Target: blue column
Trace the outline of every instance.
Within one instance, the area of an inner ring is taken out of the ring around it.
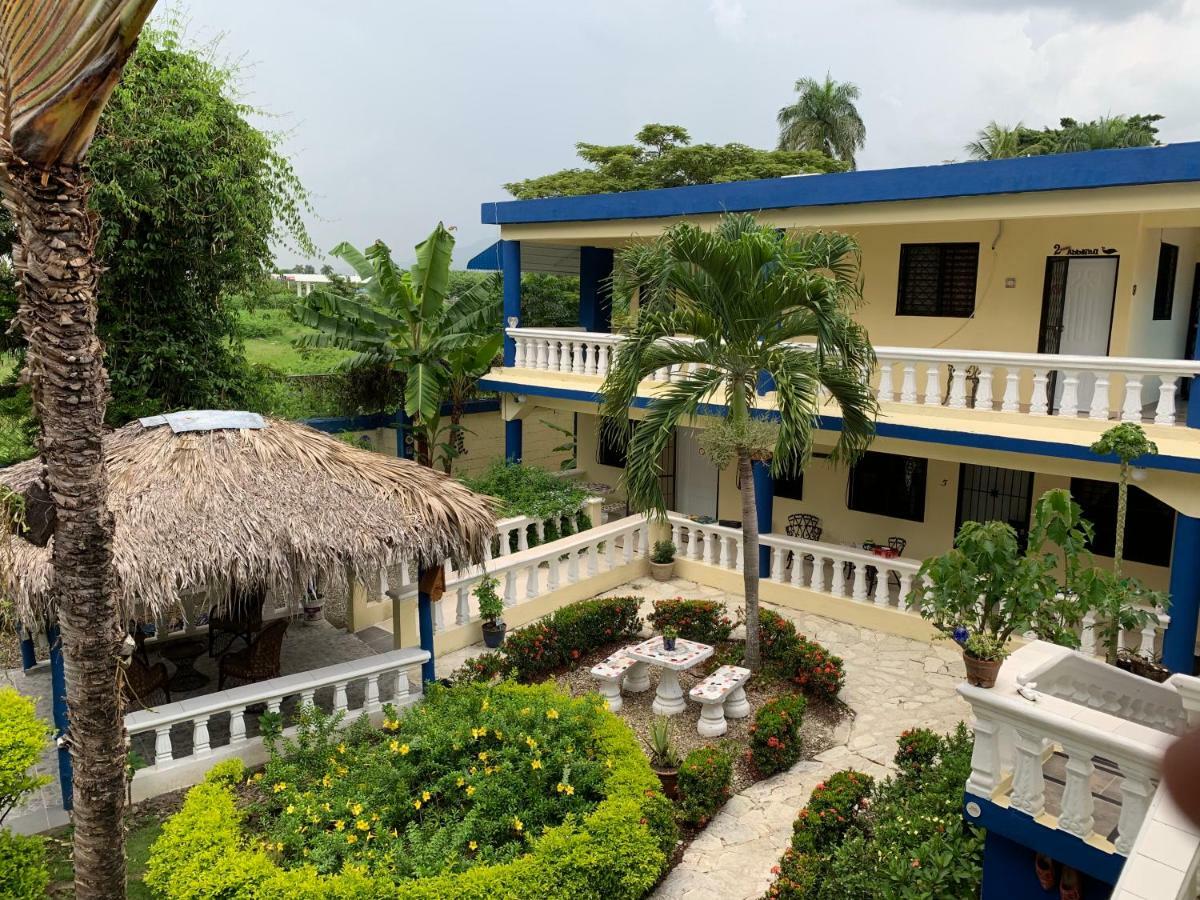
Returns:
[[[758,373],[756,385],[756,391],[759,396],[764,396],[776,389],[775,381],[769,372],[764,370]]]
[[[1193,378],[1190,388],[1186,421],[1187,426],[1191,428],[1200,428],[1200,376]],[[1198,329],[1195,346],[1192,355],[1192,359],[1200,359],[1200,329]]]
[[[435,667],[435,652],[432,605],[432,599],[429,593],[418,590],[418,630],[420,647],[429,652],[430,656],[429,660],[422,664],[422,683],[428,683],[436,680]],[[425,572],[422,572],[421,582],[425,582]]]
[[[505,459],[511,463],[516,463],[521,461],[523,454],[523,422],[518,419],[505,422]]]
[[[754,483],[758,530],[761,535],[771,533],[773,525],[773,508],[774,486],[769,464],[761,461],[755,461],[751,464]],[[770,548],[760,545],[759,550],[759,565],[760,577],[768,577],[770,573]]]
[[[411,420],[403,407],[403,400],[401,400],[401,406],[397,409],[396,418],[397,446],[397,456],[406,459],[412,459],[411,445],[410,441],[412,436],[411,427]]]
[[[1192,674],[1195,666],[1195,646],[1197,635],[1197,621],[1200,614],[1200,520],[1177,512],[1176,519],[1169,588],[1171,601],[1169,612],[1171,621],[1163,640],[1163,664],[1174,672]],[[1193,396],[1192,405],[1200,408],[1200,396]]]
[[[613,249],[590,247],[580,247],[580,323],[587,332],[611,332],[611,285],[609,281],[613,267]]]
[[[20,647],[23,670],[27,671],[37,665],[36,653],[32,631],[28,630],[23,624],[18,623],[17,627],[17,631]]]
[[[47,630],[50,658],[51,674],[52,710],[56,739],[64,736],[68,729],[68,711],[66,699],[66,687],[65,668],[60,634],[58,624],[53,624]],[[64,809],[70,811],[73,807],[73,769],[69,751],[65,745],[60,743],[57,751],[60,782]]]
[[[521,264],[520,241],[501,241],[501,265],[503,276],[503,315],[502,328],[509,328],[509,319],[515,319],[520,325],[521,313]],[[504,344],[504,367],[512,367],[515,361],[515,342],[506,336]]]

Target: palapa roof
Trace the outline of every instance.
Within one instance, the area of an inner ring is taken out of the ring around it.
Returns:
[[[180,597],[213,588],[218,605],[227,597],[229,584],[260,582],[297,603],[312,578],[340,585],[350,573],[366,581],[377,576],[381,567],[404,558],[428,565],[449,558],[462,562],[480,562],[495,529],[492,501],[439,472],[407,460],[364,450],[295,422],[239,413],[189,413],[132,422],[107,435],[104,442],[109,483],[108,505],[115,517],[114,554],[116,589],[126,615],[157,616],[178,608]],[[41,548],[14,537],[0,566],[0,585],[22,616],[44,613],[53,605],[50,545]],[[35,459],[0,470],[0,485],[22,493],[40,477],[42,463]],[[212,427],[222,420],[234,426],[201,431],[183,429]]]

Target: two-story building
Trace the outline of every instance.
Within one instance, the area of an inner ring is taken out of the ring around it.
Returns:
[[[1160,655],[1173,671],[1194,671],[1200,589],[1200,405],[1187,403],[1195,374],[1200,277],[1200,142],[1172,146],[785,178],[603,195],[484,203],[483,222],[500,226],[500,241],[470,262],[472,269],[500,269],[504,275],[505,359],[481,384],[501,394],[508,458],[522,456],[522,423],[549,408],[576,414],[579,465],[591,481],[618,485],[624,460],[597,419],[601,385],[622,337],[613,331],[609,278],[615,253],[682,220],[711,225],[725,212],[748,211],[777,228],[839,230],[853,235],[861,245],[865,301],[858,313],[879,355],[875,383],[881,408],[870,454],[851,469],[835,468],[822,455],[840,425],[834,407],[822,418],[815,458],[802,478],[772,484],[760,501],[760,528],[829,544],[831,561],[776,554],[774,577],[794,584],[827,585],[878,604],[900,606],[911,579],[896,576],[850,585],[853,567],[837,563],[834,548],[891,543],[914,561],[945,551],[962,521],[1000,519],[1027,531],[1033,501],[1049,488],[1068,487],[1098,529],[1093,549],[1102,563],[1113,554],[1117,466],[1088,447],[1115,421],[1140,421],[1160,451],[1135,469],[1124,554],[1130,572],[1173,597],[1166,633],[1130,636],[1129,648]],[[699,452],[695,429],[681,427],[661,464],[668,506],[693,520],[735,526],[741,513],[733,471],[718,472]],[[526,271],[580,275],[580,328],[559,330],[521,328],[520,275]],[[665,370],[644,383],[636,407],[652,404],[657,384],[674,376]],[[775,398],[767,392],[756,414],[770,416]],[[707,541],[684,554],[710,553]]]

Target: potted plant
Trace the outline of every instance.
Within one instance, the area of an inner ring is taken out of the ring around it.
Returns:
[[[663,646],[665,650],[670,651],[675,650],[678,633],[677,629],[671,626],[666,626],[663,630]]]
[[[497,592],[498,580],[493,576],[485,575],[477,585],[474,592],[478,603],[482,622],[482,629],[485,646],[491,649],[498,648],[503,642],[506,631],[506,624],[499,619],[503,614],[503,601]]]
[[[650,567],[652,576],[655,580],[663,582],[667,581],[673,576],[675,555],[678,550],[671,540],[661,540],[655,542],[651,557]]]
[[[325,598],[321,596],[314,585],[310,585],[306,592],[302,602],[303,616],[303,621],[306,625],[311,624],[321,619],[323,614],[323,607],[325,603]]]
[[[650,752],[650,764],[660,781],[664,794],[673,801],[678,797],[677,784],[679,757],[671,742],[670,735],[670,723],[667,717],[659,716],[650,725],[649,738],[646,742]]]

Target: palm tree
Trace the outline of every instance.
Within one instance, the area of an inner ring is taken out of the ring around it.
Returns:
[[[1012,127],[1002,125],[993,120],[977,133],[976,139],[966,145],[964,149],[973,160],[989,160],[1010,158],[1029,155],[1035,155],[1040,152],[1036,145],[1026,143],[1023,139],[1024,123],[1018,122]]]
[[[1132,118],[1124,115],[1100,116],[1094,121],[1080,123],[1070,119],[1063,119],[1063,127],[1058,139],[1058,152],[1066,152],[1151,146],[1157,142],[1152,124],[1156,117],[1142,117]]]
[[[780,128],[779,149],[796,151],[815,150],[848,163],[851,169],[856,168],[855,152],[865,145],[866,130],[855,104],[860,95],[858,87],[852,83],[834,81],[828,73],[823,83],[811,78],[802,78],[795,81],[794,89],[799,95],[796,102],[780,109],[776,119]]]
[[[1125,535],[1128,497],[1128,483],[1131,464],[1141,457],[1158,454],[1157,445],[1148,439],[1141,425],[1129,421],[1111,427],[1090,448],[1092,452],[1101,455],[1115,455],[1119,463],[1118,496],[1115,530],[1114,563],[1114,574],[1120,578],[1122,571],[1124,535]]]
[[[404,406],[414,432],[418,462],[431,467],[441,434],[441,405],[462,393],[464,382],[471,382],[487,371],[502,345],[503,335],[495,326],[500,316],[499,292],[485,281],[473,286],[456,298],[449,297],[449,276],[454,237],[441,223],[416,249],[416,263],[406,272],[397,268],[386,245],[378,241],[362,253],[346,242],[339,245],[331,253],[349,263],[365,281],[363,301],[318,289],[296,306],[297,319],[320,332],[297,340],[301,348],[333,348],[355,351],[348,367],[387,365],[405,376]],[[454,454],[451,446],[443,455],[447,473]]]
[[[126,894],[123,825],[126,756],[118,663],[124,632],[112,585],[112,520],[106,506],[106,480],[101,442],[107,390],[102,347],[96,333],[96,286],[101,269],[94,252],[98,226],[87,206],[89,187],[81,166],[101,114],[155,0],[0,0],[0,192],[13,215],[18,240],[12,251],[20,292],[19,322],[28,343],[27,362],[40,429],[39,446],[56,511],[52,556],[70,716],[67,740],[74,766],[74,839],[75,893],[81,897],[122,897]]]
[[[832,457],[853,462],[873,436],[876,405],[867,383],[875,360],[865,330],[852,319],[852,311],[861,298],[857,246],[852,238],[838,233],[813,233],[794,238],[756,223],[752,215],[725,216],[711,233],[688,223],[673,226],[654,242],[619,254],[613,281],[618,294],[638,290],[640,307],[603,386],[603,412],[615,434],[627,434],[629,408],[643,379],[666,366],[679,374],[658,392],[629,442],[624,482],[631,504],[663,516],[666,511],[660,484],[660,455],[678,424],[694,421],[702,404],[724,401],[728,416],[703,432],[704,451],[720,469],[736,461],[741,493],[748,667],[760,666],[758,616],[759,544],[752,465],[770,462],[772,472],[780,476],[802,470],[810,454],[818,415],[828,399],[841,409],[842,427]],[[760,377],[773,379],[778,425],[755,415]]]

